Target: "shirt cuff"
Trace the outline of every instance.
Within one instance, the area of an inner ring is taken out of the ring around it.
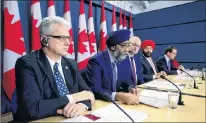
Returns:
[[[153,79],[156,79],[156,75],[153,75]]]
[[[72,95],[66,95],[70,103],[71,101],[71,103],[74,102],[74,97],[73,99]]]
[[[177,73],[180,74],[182,72],[179,70],[177,70]]]
[[[111,96],[113,101],[115,101],[116,92],[113,92]]]
[[[128,88],[128,93],[132,87],[133,88],[134,88],[133,84],[132,86],[131,84]]]

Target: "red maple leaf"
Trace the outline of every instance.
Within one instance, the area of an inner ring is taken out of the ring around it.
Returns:
[[[34,19],[32,15],[32,31],[31,29],[32,35],[31,40],[32,40],[31,44],[32,50],[39,50],[41,47],[40,40],[39,27],[36,27],[36,25],[38,21],[39,20]]]
[[[74,47],[72,43],[74,40],[73,39],[72,32],[72,28],[71,30],[70,28],[69,33],[72,38],[68,49],[68,53],[71,54],[74,52]]]
[[[91,44],[96,43],[94,32],[93,32],[89,34],[89,39],[90,43],[89,41],[90,47],[90,52],[91,54],[95,52],[96,52],[95,49],[95,47]]]
[[[86,45],[82,43],[84,42],[88,42],[88,37],[85,30],[84,30],[82,31],[78,34],[78,52],[82,54],[85,52],[88,52],[86,48]]]
[[[106,44],[107,36],[104,37],[105,33],[105,32],[102,31],[102,28],[100,32],[100,37],[99,50],[102,51],[106,49]]]
[[[9,49],[21,55],[22,55],[24,51],[25,53],[25,49],[24,42],[19,38],[22,38],[23,37],[21,24],[19,20],[12,24],[13,23],[11,23],[14,17],[14,15],[10,15],[8,11],[8,8],[5,8],[4,11],[4,41],[5,49]]]

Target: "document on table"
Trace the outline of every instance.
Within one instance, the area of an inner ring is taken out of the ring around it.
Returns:
[[[168,105],[168,93],[166,92],[162,92],[154,90],[145,90],[141,91],[140,95],[140,99],[139,97],[141,103],[154,107],[158,108],[162,108]]]
[[[186,80],[191,81],[192,80],[193,82],[193,78],[189,77],[191,76],[185,75],[187,76],[183,75],[178,75],[172,79],[177,80]],[[200,78],[195,78],[198,79]]]
[[[170,89],[177,90],[177,88],[172,84],[166,81],[162,80],[154,80],[145,84],[144,85],[144,86],[149,87],[154,87],[160,89]],[[186,86],[184,85],[185,84],[175,83],[179,88],[181,90]]]
[[[88,115],[93,115],[91,116],[96,118],[89,118],[84,116],[80,116],[75,118],[71,118],[63,121],[64,122],[84,122],[82,121],[87,122],[132,122],[122,111],[115,106],[116,105],[111,104],[111,105],[106,106],[95,111]],[[125,111],[126,112],[132,117],[135,122],[140,122],[149,116],[147,115],[149,114],[145,114],[145,113],[133,110],[130,110],[123,108]],[[120,107],[122,108],[121,105]],[[96,120],[93,120],[94,119]]]

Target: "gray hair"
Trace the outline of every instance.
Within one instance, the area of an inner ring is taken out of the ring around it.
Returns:
[[[54,16],[51,16],[47,17],[43,18],[43,19],[40,25],[40,36],[44,35],[48,35],[52,33],[53,29],[52,31],[52,25],[55,24],[62,24],[68,27],[71,25],[70,23],[63,18],[62,17]]]

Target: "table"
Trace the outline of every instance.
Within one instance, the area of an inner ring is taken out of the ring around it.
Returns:
[[[189,89],[185,87],[182,91],[182,93],[190,94],[197,95],[206,96],[206,90],[205,92],[206,85],[206,81],[205,80],[201,80],[201,79],[200,77],[198,81],[196,81],[196,82],[199,89],[194,89],[193,87],[190,89]],[[165,77],[167,78],[171,81],[175,83],[181,83],[185,84],[188,80],[185,80],[175,79],[176,76],[174,75],[170,75]],[[145,87],[145,84],[143,84],[138,87]],[[160,79],[158,80],[162,80],[164,79]]]
[[[143,112],[149,114],[149,117],[144,120],[143,122],[206,122],[206,118],[205,117],[206,113],[205,108],[206,110],[206,98],[192,96],[184,95],[182,97],[185,105],[183,106],[178,106],[177,109],[170,109],[167,107],[165,107],[161,109],[159,109],[142,104],[136,105],[125,105],[120,103],[122,102],[116,102],[118,103],[122,106],[128,109]],[[200,89],[183,89],[184,94],[185,93],[205,95],[205,83],[203,80],[202,84],[198,84],[199,88]],[[63,116],[54,116],[56,117],[51,117],[38,120],[34,121],[35,122],[57,122],[61,121],[65,119]],[[103,101],[99,100],[96,100],[94,105],[93,108],[95,110],[99,109],[112,103]],[[185,80],[172,80],[175,82],[182,82]],[[170,80],[175,76],[168,76],[168,80],[169,78]]]

